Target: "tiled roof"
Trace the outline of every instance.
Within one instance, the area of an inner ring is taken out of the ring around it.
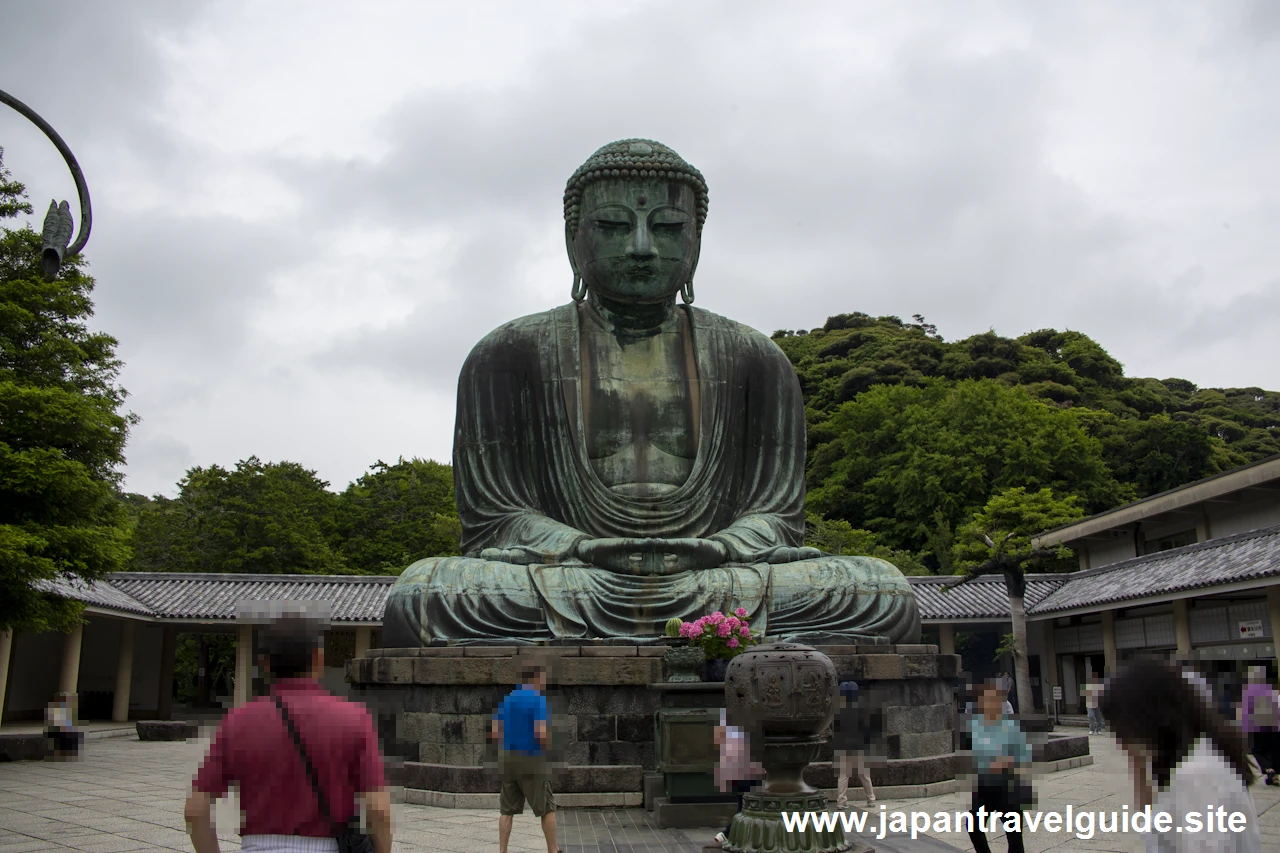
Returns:
[[[922,620],[971,619],[1006,620],[1010,618],[1008,596],[1003,576],[985,575],[958,586],[961,578],[957,576],[908,576],[916,595]],[[1028,574],[1024,601],[1028,610],[1066,582],[1067,574]]]
[[[45,592],[65,598],[81,601],[90,606],[129,614],[148,616],[152,614],[149,608],[124,592],[114,587],[107,581],[96,581],[88,583],[76,578],[53,580],[39,580],[35,586]]]
[[[389,591],[396,578],[392,576],[341,576],[124,572],[109,575],[112,586],[143,604],[155,617],[165,619],[234,620],[240,602],[296,601],[301,602],[327,601],[331,608],[331,618],[336,622],[381,622]]]
[[[1280,525],[1132,559],[1066,576],[1067,582],[1028,610],[1029,615],[1044,614],[1201,588],[1259,579],[1280,575]]]

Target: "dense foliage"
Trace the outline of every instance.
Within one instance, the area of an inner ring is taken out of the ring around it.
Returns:
[[[70,257],[53,282],[45,282],[40,270],[41,237],[29,228],[1,228],[0,233],[0,626],[30,631],[69,629],[80,619],[80,604],[41,593],[39,583],[50,580],[91,580],[128,566],[127,515],[118,497],[119,471],[131,416],[121,412],[126,392],[116,382],[120,364],[114,354],[116,339],[89,329],[94,280],[83,272],[84,261]],[[12,179],[0,160],[0,219],[31,211],[22,184]]]
[[[339,550],[348,566],[361,573],[394,574],[422,557],[460,554],[461,525],[455,507],[452,466],[416,458],[407,461],[402,458],[393,466],[379,460],[367,473],[354,482],[338,497],[334,531]]]
[[[336,496],[327,489],[328,484],[296,462],[264,463],[252,456],[229,470],[217,465],[192,468],[179,484],[179,495],[173,499],[158,497],[140,507],[134,537],[135,563],[137,570],[157,571],[332,574],[346,573],[345,563],[326,535],[333,524]]]
[[[1280,394],[1259,389],[1200,389],[1187,380],[1130,378],[1101,346],[1080,332],[1043,330],[1012,339],[990,332],[948,343],[919,315],[913,323],[855,313],[830,317],[822,329],[774,332],[773,338],[794,363],[805,395],[809,433],[809,509],[820,518],[843,521],[874,536],[860,545],[913,552],[934,572],[955,570],[955,530],[966,523],[1000,491],[1020,487],[1034,493],[1047,488],[1059,499],[1074,498],[1081,510],[1090,514],[1280,452]]]
[[[192,468],[180,482],[177,498],[127,496],[134,515],[134,569],[144,571],[334,574],[394,574],[421,557],[459,553],[460,526],[454,506],[451,467],[418,458],[390,465],[380,461],[342,493],[332,493],[316,473],[294,462],[264,463],[252,457],[229,470],[216,465]]]

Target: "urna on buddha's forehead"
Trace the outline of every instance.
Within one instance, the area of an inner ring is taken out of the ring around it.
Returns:
[[[695,192],[697,209],[697,227],[699,234],[705,222],[709,201],[707,185],[701,173],[670,148],[654,140],[628,139],[613,142],[600,148],[574,172],[567,183],[564,198],[564,214],[568,231],[576,231],[580,219],[583,190],[591,182],[608,178],[648,178],[674,180],[690,185]]]

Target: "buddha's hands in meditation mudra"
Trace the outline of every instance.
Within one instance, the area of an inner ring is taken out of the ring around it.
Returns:
[[[578,545],[577,556],[590,565],[616,572],[641,575],[668,575],[683,571],[712,568],[724,564],[728,555],[727,548],[721,543],[710,539],[700,538],[661,539],[655,538],[607,538],[583,541]]]

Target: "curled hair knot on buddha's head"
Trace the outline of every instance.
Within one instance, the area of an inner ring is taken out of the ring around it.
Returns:
[[[697,231],[700,236],[706,218],[709,202],[707,185],[701,173],[670,148],[656,141],[639,139],[628,139],[614,142],[600,148],[574,172],[567,183],[564,198],[564,213],[567,231],[571,234],[576,232],[581,219],[581,204],[584,188],[592,182],[609,178],[666,179],[687,184],[695,191]]]

